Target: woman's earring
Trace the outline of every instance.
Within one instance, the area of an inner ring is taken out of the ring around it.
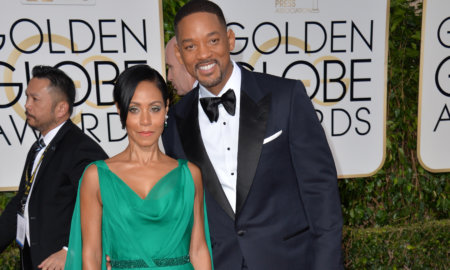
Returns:
[[[167,113],[165,116],[164,127],[167,127],[168,126],[167,122],[168,116]]]

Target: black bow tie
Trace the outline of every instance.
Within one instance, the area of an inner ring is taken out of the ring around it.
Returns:
[[[230,89],[220,97],[201,98],[200,100],[201,106],[211,122],[217,122],[219,116],[218,105],[222,103],[225,109],[230,115],[234,116],[235,112],[236,98],[233,90],[231,89]]]

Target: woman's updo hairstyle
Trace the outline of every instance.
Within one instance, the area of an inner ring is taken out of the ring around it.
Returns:
[[[168,89],[166,84],[163,78],[159,72],[147,65],[135,65],[124,70],[119,76],[116,82],[114,87],[113,94],[114,100],[118,107],[120,111],[120,119],[122,124],[122,128],[125,128],[128,112],[129,106],[132,98],[135,92],[136,88],[140,82],[145,81],[153,82],[161,92],[164,102],[164,106],[167,106],[167,100],[169,96]]]

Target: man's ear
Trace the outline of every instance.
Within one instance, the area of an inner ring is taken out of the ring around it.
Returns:
[[[70,118],[69,111],[69,105],[67,101],[60,101],[56,104],[54,112],[56,117],[58,118],[62,118],[66,116],[67,115],[69,115]]]
[[[228,29],[227,34],[228,39],[229,47],[230,52],[234,50],[235,46],[235,34],[233,30],[232,29]]]
[[[176,39],[175,41],[172,48],[173,50],[173,52],[177,61],[180,65],[184,65],[183,60],[181,58],[180,48],[179,48]]]
[[[180,49],[177,42],[176,44],[175,42],[174,47],[175,51],[175,55],[177,59],[180,64],[184,65],[184,62],[181,55]]]

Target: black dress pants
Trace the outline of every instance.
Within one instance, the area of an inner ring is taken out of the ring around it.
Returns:
[[[20,253],[21,257],[21,266],[22,270],[32,270],[33,268],[31,257],[30,247],[27,240],[26,239],[23,248]]]

